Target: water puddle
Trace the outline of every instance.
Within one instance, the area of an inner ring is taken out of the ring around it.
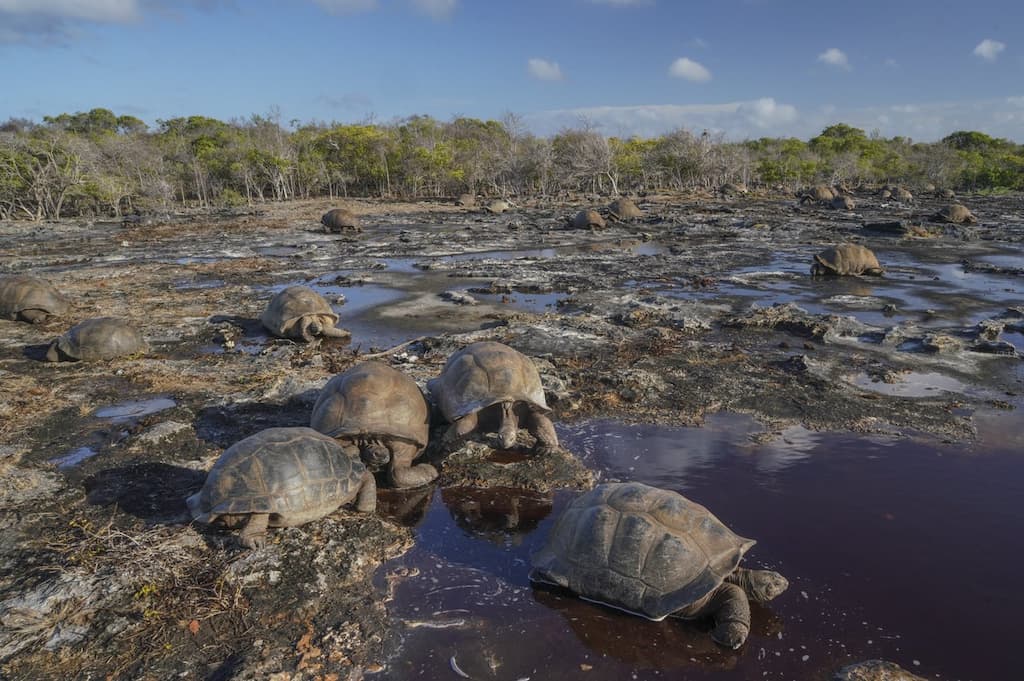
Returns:
[[[752,606],[752,635],[739,651],[725,651],[710,642],[705,624],[670,620],[651,622],[584,601],[562,591],[532,586],[528,579],[530,558],[573,493],[546,495],[510,490],[448,489],[420,499],[422,513],[413,519],[417,545],[406,555],[381,567],[376,586],[394,595],[388,609],[396,619],[398,644],[380,679],[515,679],[582,678],[598,680],[684,678],[821,680],[848,662],[879,658],[892,660],[922,676],[949,678],[1001,678],[1017,665],[1017,622],[1024,603],[1024,591],[1013,588],[1024,545],[1008,539],[1024,533],[1024,459],[1019,452],[1019,419],[997,413],[985,424],[988,452],[913,440],[814,432],[797,427],[766,435],[749,417],[720,413],[700,428],[668,428],[595,421],[559,427],[560,440],[606,479],[635,480],[679,491],[707,506],[736,532],[759,540],[745,563],[779,570],[791,580],[790,590],[766,606]]]
[[[911,371],[897,376],[890,382],[881,380],[864,372],[859,373],[847,378],[848,382],[861,389],[884,395],[903,397],[924,397],[933,396],[941,392],[964,393],[972,392],[968,386],[955,378],[934,372],[915,372]]]
[[[126,402],[97,409],[94,413],[95,417],[109,420],[115,423],[125,422],[175,407],[177,403],[172,399],[164,397],[157,397],[148,399]]]
[[[83,446],[75,449],[62,456],[48,460],[48,463],[54,464],[58,469],[63,470],[72,468],[97,455],[99,453],[90,447]]]
[[[219,279],[212,279],[208,280],[180,280],[173,283],[176,290],[202,290],[218,288],[225,286],[226,282]]]

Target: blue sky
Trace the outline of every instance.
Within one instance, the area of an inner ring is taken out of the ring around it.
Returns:
[[[226,120],[279,111],[282,120],[355,122],[427,114],[446,121],[456,114],[490,119],[516,112],[532,131],[545,135],[585,121],[610,135],[656,135],[680,127],[720,131],[731,139],[792,135],[806,139],[835,121],[930,142],[958,129],[971,129],[1024,142],[1024,3],[1019,0],[900,0],[835,3],[757,0],[0,0],[0,118],[45,116],[103,107],[153,122],[194,113]]]

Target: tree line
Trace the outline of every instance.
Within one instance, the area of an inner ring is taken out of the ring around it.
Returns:
[[[531,134],[514,114],[499,121],[459,117],[443,122],[427,116],[414,116],[389,123],[282,123],[274,112],[226,122],[200,115],[159,120],[153,129],[136,117],[99,109],[44,117],[42,122],[14,118],[0,124],[0,219],[52,219],[75,216],[119,216],[132,211],[166,210],[178,206],[232,206],[302,198],[366,197],[425,198],[453,196],[467,192],[493,196],[557,196],[575,192],[606,194],[719,187],[727,183],[790,190],[818,182],[855,184],[891,182],[919,186],[928,184],[960,190],[1024,190],[1024,146],[975,131],[957,131],[937,142],[920,143],[904,137],[884,138],[840,122],[807,141],[794,138],[763,138],[738,142],[681,128],[655,138],[609,138],[584,121],[547,138]]]

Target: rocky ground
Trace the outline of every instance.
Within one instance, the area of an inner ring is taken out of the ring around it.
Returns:
[[[323,234],[317,221],[329,202],[299,202],[240,213],[189,212],[123,225],[118,222],[4,223],[0,275],[28,272],[48,278],[74,302],[71,313],[38,326],[0,321],[0,668],[5,678],[203,678],[356,679],[388,665],[389,593],[370,583],[379,565],[409,549],[413,536],[403,523],[417,496],[383,490],[380,512],[368,518],[346,510],[301,528],[273,531],[265,550],[242,551],[231,534],[191,524],[184,503],[225,447],[266,427],[306,425],[317,391],[331,376],[372,354],[426,384],[452,352],[477,339],[504,341],[535,360],[557,423],[595,417],[696,426],[708,414],[725,411],[751,414],[773,433],[798,423],[808,429],[890,433],[957,441],[974,439],[978,415],[1019,408],[1024,327],[1019,257],[1024,239],[1024,197],[963,197],[980,221],[974,226],[947,225],[928,219],[944,202],[928,198],[911,205],[886,203],[865,192],[852,212],[799,204],[792,196],[652,196],[639,200],[646,217],[600,230],[569,230],[565,220],[586,204],[529,203],[499,216],[443,203],[344,202],[365,217],[363,233]],[[445,457],[433,444],[423,456],[440,468],[442,489],[495,486],[547,492],[555,488],[587,488],[596,478],[569,453],[541,461],[518,452],[495,452],[486,438]],[[275,289],[292,282],[312,284],[334,303],[353,339],[304,345],[266,337],[257,319]],[[80,319],[109,315],[127,318],[145,334],[151,348],[143,355],[102,363],[41,362],[48,342]],[[888,272],[882,280],[813,280],[807,274],[813,253],[844,240],[873,247]],[[398,570],[384,579],[389,586],[404,578]]]

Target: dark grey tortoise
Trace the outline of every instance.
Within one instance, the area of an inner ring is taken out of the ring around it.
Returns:
[[[616,220],[623,221],[629,221],[643,217],[643,213],[631,199],[625,197],[621,197],[613,201],[608,207],[609,215]]]
[[[336,441],[305,426],[266,429],[240,441],[225,450],[211,469],[201,490],[187,499],[187,505],[195,520],[205,523],[220,522],[230,528],[242,527],[238,540],[244,547],[257,548],[264,545],[268,527],[292,527],[315,521],[332,513],[342,506],[354,500],[357,511],[369,513],[376,509],[376,488],[373,476],[360,461],[347,455]]]
[[[361,232],[362,228],[361,222],[354,212],[350,210],[342,208],[337,208],[329,211],[322,216],[321,221],[324,233],[337,233],[350,231]]]
[[[443,441],[446,447],[456,445],[471,433],[483,428],[492,428],[498,432],[501,447],[507,449],[515,444],[519,427],[525,427],[536,440],[535,452],[549,453],[558,449],[558,439],[552,423],[546,415],[549,411],[537,368],[529,358],[510,347],[499,342],[485,341],[472,344],[453,354],[446,363],[441,375],[428,383],[428,389],[445,420],[452,424],[445,433]]]
[[[317,336],[346,338],[351,335],[349,331],[335,327],[339,317],[324,298],[307,286],[296,285],[285,288],[274,296],[261,316],[262,325],[272,334],[279,337],[310,342]]]
[[[765,603],[785,591],[789,582],[777,572],[739,568],[742,557],[756,542],[736,535],[703,506],[676,493],[634,482],[602,484],[572,502],[554,524],[543,546],[532,555],[532,581],[552,584],[569,589],[582,597],[657,621],[669,616],[687,619],[710,618],[715,622],[710,637],[721,645],[735,649],[744,643],[750,631],[749,599]]]
[[[108,360],[147,351],[147,345],[140,332],[121,319],[110,317],[104,317],[85,320],[77,324],[51,343],[45,358],[50,362],[67,361],[85,361]]]
[[[387,466],[389,480],[397,489],[423,486],[437,478],[438,472],[433,466],[423,463],[413,466],[412,461],[421,454],[429,439],[429,406],[415,381],[403,373],[381,362],[367,361],[333,377],[321,391],[313,408],[310,425],[314,429],[335,439],[349,455],[362,460],[372,471]]]
[[[606,223],[603,217],[595,210],[589,209],[579,211],[570,222],[571,227],[575,229],[585,229],[606,228]]]
[[[31,323],[41,323],[51,316],[60,316],[66,313],[69,307],[69,301],[47,281],[30,275],[16,275],[8,277],[0,278],[0,318]]]
[[[884,271],[873,252],[869,249],[861,245],[848,243],[829,248],[814,256],[814,262],[811,268],[811,275],[882,275]]]

